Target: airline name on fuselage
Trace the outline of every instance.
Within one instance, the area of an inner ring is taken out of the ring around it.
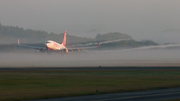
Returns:
[[[48,41],[47,40],[45,44],[49,49],[58,50],[65,48],[64,47],[64,46],[59,44],[56,42],[49,40]]]

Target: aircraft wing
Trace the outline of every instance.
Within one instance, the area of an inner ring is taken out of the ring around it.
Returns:
[[[68,51],[78,51],[88,49],[98,48],[100,46],[101,42],[100,41],[98,46],[90,47],[83,47],[71,48],[67,48]]]
[[[19,42],[19,38],[18,41],[18,45],[23,47],[32,48],[33,49],[43,51],[41,50],[46,50],[46,48],[44,47],[39,47],[26,45],[21,45]]]

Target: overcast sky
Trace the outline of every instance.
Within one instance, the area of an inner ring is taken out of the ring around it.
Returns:
[[[137,39],[147,39],[154,38],[158,32],[169,29],[175,29],[180,30],[180,0],[0,0],[0,20],[1,24],[6,25],[10,25],[22,27],[26,29],[44,30],[48,32],[61,33],[65,31],[63,30],[68,30],[68,33],[72,35],[91,37],[95,37],[99,33],[101,34],[109,32],[120,32],[128,34]]]

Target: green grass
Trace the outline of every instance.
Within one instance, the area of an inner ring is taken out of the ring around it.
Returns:
[[[64,97],[68,96],[87,95],[105,93],[123,92],[128,91],[146,90],[151,89],[158,89],[176,87],[180,87],[180,70],[44,70],[42,71],[38,70],[34,71],[30,70],[27,71],[23,70],[15,71],[0,71],[0,100],[4,101],[11,100],[17,101],[21,100],[40,99],[45,98]]]

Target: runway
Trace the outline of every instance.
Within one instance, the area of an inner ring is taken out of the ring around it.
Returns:
[[[176,99],[180,99],[180,88],[169,88],[171,89],[167,89],[151,90],[144,91],[128,92],[122,93],[106,94],[93,95],[83,96],[73,97],[61,98],[50,99],[34,100],[31,101],[162,101]]]
[[[20,67],[22,68],[0,68],[0,70],[155,70],[162,69],[160,70],[165,69],[172,69],[170,70],[176,69],[180,69],[180,67],[63,67],[65,68],[61,67],[36,67],[30,68],[26,67],[24,68]]]

